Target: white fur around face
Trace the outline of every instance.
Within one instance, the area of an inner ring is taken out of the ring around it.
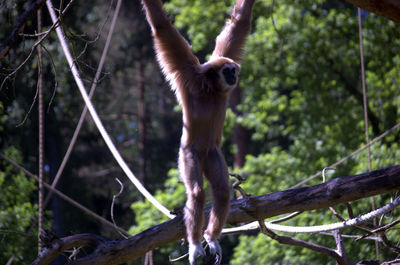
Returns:
[[[231,90],[235,88],[237,86],[238,82],[238,75],[240,70],[237,64],[233,63],[228,63],[230,64],[226,64],[220,69],[219,74],[219,81],[221,86],[226,90]],[[227,83],[226,82],[223,73],[224,68],[225,69],[235,69],[235,83],[231,85]]]

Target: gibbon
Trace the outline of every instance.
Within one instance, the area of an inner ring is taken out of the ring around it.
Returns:
[[[191,265],[195,265],[195,258],[200,255],[205,256],[201,243],[204,224],[204,215],[205,193],[203,187],[203,174],[207,179],[211,186],[214,202],[204,236],[210,249],[210,254],[215,256],[216,264],[220,264],[222,253],[218,238],[226,220],[229,209],[230,192],[227,166],[220,148],[227,103],[230,92],[237,86],[240,67],[239,63],[241,59],[246,38],[250,30],[252,8],[255,0],[237,0],[230,19],[216,39],[216,45],[209,61],[201,65],[198,59],[193,53],[189,44],[172,24],[163,8],[161,0],[142,0],[147,20],[151,27],[157,59],[162,71],[169,82],[182,108],[183,118],[183,125],[178,164],[180,176],[184,182],[187,195],[187,199],[184,211],[184,217],[189,248],[189,260]]]

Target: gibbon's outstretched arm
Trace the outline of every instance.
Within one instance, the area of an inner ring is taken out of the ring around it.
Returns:
[[[219,57],[223,56],[231,59],[238,63],[241,61],[244,47],[247,35],[250,31],[251,23],[252,8],[254,4],[255,0],[237,0],[232,12],[230,20],[226,24],[223,30],[218,36],[216,40],[216,45],[212,55],[212,57]]]
[[[171,79],[175,77],[169,76],[180,72],[191,71],[199,67],[199,61],[194,55],[189,44],[172,24],[162,6],[162,2],[159,0],[142,0],[142,3],[145,9],[147,19],[151,27],[152,33],[154,37],[154,44],[158,61],[162,68],[163,72],[167,75],[167,79]]]

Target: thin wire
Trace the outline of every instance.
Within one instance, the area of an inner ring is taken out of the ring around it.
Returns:
[[[341,164],[354,156],[369,147],[388,135],[389,134],[393,132],[400,127],[400,123],[398,123],[391,128],[380,135],[367,144],[355,151],[349,155],[336,162],[329,166],[327,167],[329,168],[333,168]],[[319,176],[323,173],[320,171],[318,172],[312,176],[302,181],[291,187],[292,188],[297,188]]]
[[[364,54],[363,45],[362,22],[361,14],[361,10],[358,6],[357,11],[358,9],[358,23],[359,39],[360,53],[361,75],[362,84],[363,102],[363,108],[364,118],[365,130],[366,142],[368,145],[369,141],[369,127],[368,120],[367,105],[366,84],[365,77]],[[371,154],[370,147],[368,147],[368,170],[370,171],[372,170],[371,159]],[[378,260],[380,259],[379,246],[378,242],[376,240],[375,245],[376,253],[376,257]],[[374,199],[372,196],[370,199],[372,210],[375,210],[375,204]],[[377,224],[376,219],[373,219],[373,224],[375,228]]]
[[[38,104],[39,126],[39,159],[38,163],[39,169],[39,174],[38,207],[38,255],[42,250],[42,246],[40,238],[43,227],[43,212],[44,208],[43,201],[44,193],[43,182],[44,146],[44,127],[43,94],[43,64],[42,49],[40,43],[37,48],[38,50]],[[38,33],[40,34],[42,31],[42,8],[39,8],[37,12]]]
[[[361,14],[361,10],[362,9],[358,8],[358,20],[359,40],[360,52],[361,74],[362,87],[363,97],[363,109],[364,115],[365,133],[367,145],[369,142],[369,129],[368,131],[369,126],[367,108],[367,102],[366,87],[365,74],[364,59],[363,40],[362,27]],[[369,145],[367,149],[368,151],[368,168],[370,172],[372,169],[371,162],[371,158],[370,147]]]
[[[70,67],[74,78],[91,115],[95,124],[109,149],[120,166],[125,173],[132,182],[145,198],[149,200],[154,206],[171,219],[175,217],[170,212],[170,211],[154,198],[134,175],[125,162],[116,148],[98,116],[96,111],[91,102],[81,79],[77,68],[74,62],[70,52],[64,35],[60,27],[56,27],[56,32],[64,52],[66,58]],[[52,21],[56,21],[57,18],[50,0],[47,0],[46,2]]]

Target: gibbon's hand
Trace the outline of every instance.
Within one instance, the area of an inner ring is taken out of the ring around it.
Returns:
[[[202,243],[196,242],[198,243],[189,243],[189,249],[188,253],[189,255],[189,259],[190,265],[196,265],[195,259],[200,256],[205,256],[206,254],[201,244]]]

